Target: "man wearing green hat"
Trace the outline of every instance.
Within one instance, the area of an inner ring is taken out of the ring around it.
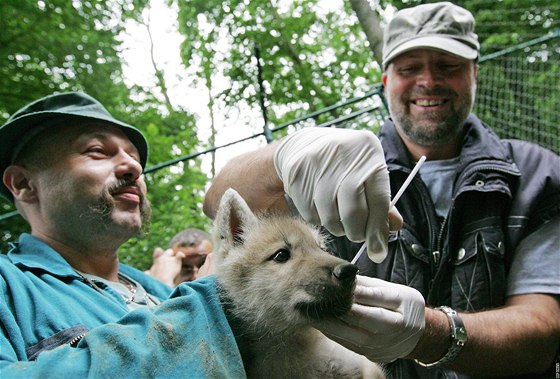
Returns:
[[[0,194],[13,202],[22,216],[31,225],[31,233],[22,235],[7,254],[0,257],[0,377],[180,377],[244,377],[244,371],[234,338],[221,307],[212,277],[181,285],[174,290],[143,273],[118,261],[118,248],[149,223],[150,209],[142,173],[148,158],[148,145],[142,134],[134,127],[113,118],[98,101],[83,93],[71,92],[57,94],[40,99],[16,112],[0,129],[0,169],[3,179],[0,185]]]
[[[548,378],[558,376],[560,329],[560,157],[541,147],[524,141],[502,140],[470,111],[474,102],[479,45],[472,13],[451,3],[440,1],[397,11],[385,29],[382,79],[391,115],[381,129],[378,140],[371,132],[325,128],[304,128],[274,144],[231,160],[215,179],[205,198],[205,212],[214,215],[221,194],[229,187],[236,189],[254,209],[267,208],[296,212],[309,221],[325,227],[333,236],[334,253],[351,261],[364,240],[369,251],[355,262],[360,268],[352,311],[336,322],[323,322],[315,326],[333,339],[372,360],[384,362],[389,378],[468,378],[505,377]],[[393,208],[388,214],[390,194],[394,197],[421,156],[428,158],[396,205],[403,219]],[[390,235],[379,233],[389,229],[396,230]]]

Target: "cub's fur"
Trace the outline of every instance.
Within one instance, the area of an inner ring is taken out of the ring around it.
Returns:
[[[380,379],[385,377],[379,366],[334,342],[310,326],[311,322],[344,314],[351,308],[357,267],[326,252],[323,238],[318,230],[298,218],[278,215],[255,215],[236,191],[230,189],[223,195],[214,225],[215,252],[218,264],[217,270],[224,304],[231,320],[249,378],[371,378]]]

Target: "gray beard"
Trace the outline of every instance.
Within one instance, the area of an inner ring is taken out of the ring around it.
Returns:
[[[445,118],[437,119],[438,114],[434,113],[433,118],[429,119],[430,126],[424,126],[425,119],[415,124],[409,113],[409,108],[403,104],[408,104],[409,97],[398,98],[395,100],[388,95],[388,102],[391,115],[395,126],[413,143],[421,146],[434,147],[445,145],[462,134],[464,124],[471,111],[477,86],[473,86],[471,93],[471,97],[463,96],[457,104],[457,109],[453,109]],[[450,96],[450,91],[438,88],[428,91],[420,91],[425,95],[441,95]],[[457,94],[451,93],[456,98],[458,98]]]

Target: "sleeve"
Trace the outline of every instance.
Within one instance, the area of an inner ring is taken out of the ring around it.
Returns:
[[[556,217],[533,232],[520,242],[515,252],[508,280],[507,296],[532,293],[542,293],[560,295],[560,217]]]
[[[41,353],[35,361],[28,361],[16,356],[11,336],[18,328],[9,328],[5,323],[5,307],[1,308],[2,328],[0,338],[0,377],[5,378],[55,377],[60,378],[95,377],[127,378],[134,377],[244,378],[245,374],[237,344],[221,307],[214,277],[209,277],[181,285],[173,293],[170,298],[152,310],[140,309],[129,313],[117,322],[104,325],[90,330],[76,347],[63,346]]]

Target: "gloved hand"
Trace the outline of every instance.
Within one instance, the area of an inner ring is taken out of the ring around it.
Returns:
[[[274,162],[277,173],[284,185],[284,190],[291,198],[302,217],[313,224],[324,226],[328,231],[337,236],[346,235],[351,241],[358,242],[367,241],[368,255],[374,262],[380,262],[387,256],[387,240],[389,229],[388,215],[390,199],[390,188],[387,168],[381,144],[372,132],[331,128],[307,127],[292,134],[281,141],[275,153]],[[397,213],[400,223],[403,221]]]
[[[340,317],[340,320],[326,320],[313,325],[328,337],[349,349],[365,356],[369,359],[376,362],[389,362],[406,356],[413,350],[424,331],[425,323],[425,303],[421,294],[413,288],[373,278],[358,276],[355,294],[355,303],[349,313]]]

